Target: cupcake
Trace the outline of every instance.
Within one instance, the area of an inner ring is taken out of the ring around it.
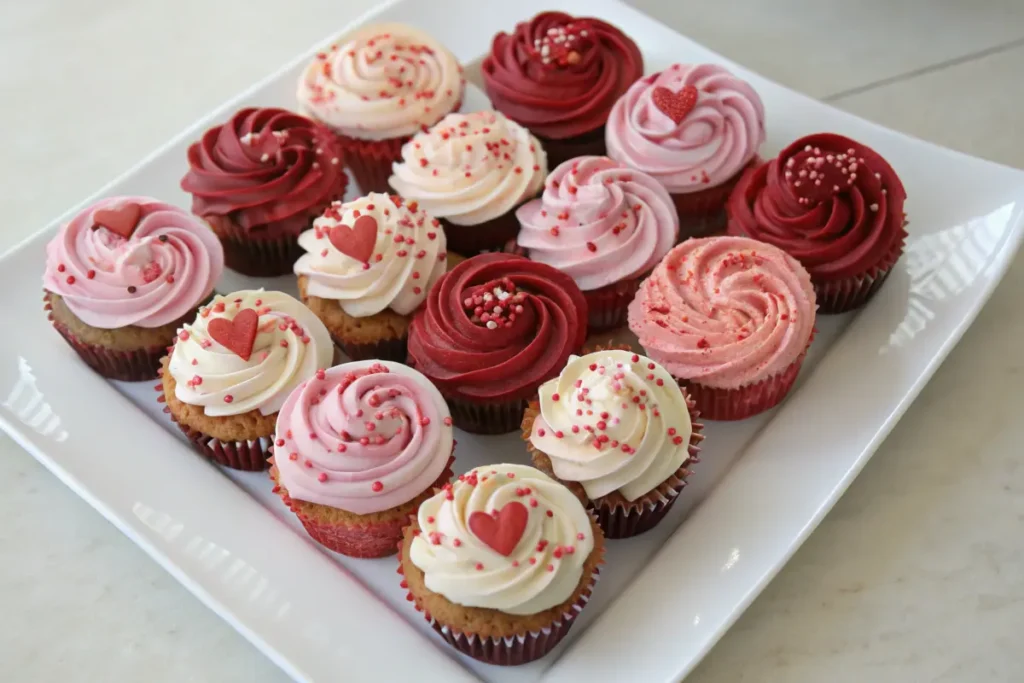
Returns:
[[[569,276],[549,266],[514,255],[493,252],[470,258],[446,273],[430,291],[425,306],[417,312],[410,327],[408,344],[409,362],[435,384],[447,400],[457,427],[473,433],[497,434],[515,431],[520,427],[526,403],[542,383],[557,375],[570,355],[579,351],[587,335],[586,299]]]
[[[47,245],[43,280],[45,308],[54,327],[89,366],[106,378],[128,381],[155,379],[161,360],[179,328],[211,293],[225,266],[222,247],[206,225],[181,209],[147,197],[113,197],[100,200],[74,216]]]
[[[304,302],[324,323],[334,339],[352,360],[383,359],[404,362],[406,358],[406,342],[411,314],[423,302],[432,286],[447,269],[446,237],[438,222],[413,203],[406,204],[400,197],[373,193],[347,203],[335,202],[298,240],[305,253],[295,264],[300,294]]]
[[[227,122],[212,128],[188,149],[189,170],[181,182],[182,189],[192,195],[192,212],[208,222],[223,244],[227,266],[245,275],[266,277],[287,274],[299,254],[297,238],[331,202],[344,196],[348,180],[341,167],[342,153],[336,139],[327,129],[302,116],[281,109],[247,108],[239,111]]]
[[[500,33],[494,37],[490,52],[481,64],[484,86],[494,108],[528,129],[541,140],[552,168],[573,157],[605,154],[605,126],[614,103],[643,73],[643,58],[637,45],[619,29],[599,19],[576,17],[560,12],[543,12],[528,21],[517,24],[512,34]]]
[[[586,606],[603,563],[604,541],[600,528],[569,489],[532,467],[503,464],[475,468],[423,503],[404,533],[400,546],[399,572],[408,598],[447,642],[461,653],[493,665],[521,665],[545,656],[566,635],[580,611]]]
[[[892,167],[871,148],[843,136],[821,132],[792,142],[778,157],[746,173],[731,196],[727,206],[730,234],[748,236],[777,246],[801,262],[810,274],[822,313],[839,313],[862,306],[882,285],[902,253],[906,236],[905,189]]]
[[[739,420],[767,410],[780,402],[792,387],[814,334],[816,298],[808,273],[796,260],[773,246],[750,239],[729,236],[688,240],[674,248],[646,279],[629,308],[628,324],[652,360],[666,368],[692,397],[701,416],[711,420]]]
[[[422,502],[451,479],[454,444],[452,422],[443,398],[429,381],[413,369],[397,363],[371,360],[343,364],[317,373],[289,395],[278,415],[271,476],[276,484],[274,490],[300,519],[310,536],[329,549],[352,557],[371,558],[395,554],[403,529]]]
[[[285,293],[260,290],[241,291],[216,297],[200,310],[193,323],[183,326],[169,355],[162,360],[162,401],[167,403],[167,412],[200,454],[230,468],[256,471],[265,469],[278,413],[291,391],[332,363],[334,348],[326,328],[310,310]]]
[[[431,126],[460,107],[464,89],[461,67],[452,53],[429,35],[411,26],[389,23],[362,27],[348,36],[343,44],[333,44],[327,52],[321,52],[303,71],[299,81],[297,99],[306,114],[330,127],[339,137],[347,166],[363,192],[387,192],[392,162],[399,159],[402,146],[415,134]]]
[[[625,325],[627,307],[643,279],[678,240],[679,221],[667,191],[653,178],[605,157],[582,157],[562,164],[548,178],[542,198],[529,202],[516,212],[521,226],[517,243],[526,250],[532,260],[548,264],[571,276],[587,298],[590,333]]]
[[[692,401],[663,367],[631,351],[610,349],[572,357],[559,376],[541,385],[538,402],[531,403],[523,421],[523,432],[533,456],[534,465],[570,488],[588,508],[593,509],[607,538],[627,538],[652,529],[671,508],[686,483],[690,465],[697,461],[698,445],[703,438]]]
[[[428,131],[417,135],[402,148],[401,161],[394,164],[390,184],[397,193],[409,201],[416,201],[431,215],[442,220],[451,251],[468,257],[485,250],[499,250],[516,237],[519,228],[514,209],[539,194],[547,172],[546,156],[539,142],[526,129],[495,112],[488,112],[449,115]]]
[[[721,232],[727,227],[724,207],[729,195],[745,168],[756,162],[758,149],[765,139],[764,108],[759,96],[749,84],[720,66],[712,64],[688,65],[676,64],[663,71],[637,81],[613,107],[606,133],[608,155],[659,180],[671,194],[680,217],[682,238]]]

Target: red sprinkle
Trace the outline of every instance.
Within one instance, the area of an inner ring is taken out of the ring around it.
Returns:
[[[383,486],[382,482],[378,481],[374,481],[371,487],[371,488],[373,492],[379,492],[383,490]]]

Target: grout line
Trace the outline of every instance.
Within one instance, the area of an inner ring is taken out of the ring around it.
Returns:
[[[863,93],[877,88],[886,86],[945,69],[1011,50],[1024,45],[1024,37],[1012,41],[963,56],[950,59],[903,73],[874,81],[865,85],[854,87],[825,97],[820,101],[832,103],[847,97]]]

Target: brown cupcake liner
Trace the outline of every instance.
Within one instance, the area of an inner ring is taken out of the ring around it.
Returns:
[[[700,414],[695,403],[684,387],[683,391],[691,421],[691,431],[687,457],[675,473],[648,493],[632,502],[617,494],[610,494],[591,501],[587,496],[585,490],[579,483],[562,481],[553,472],[549,456],[533,446],[530,440],[534,420],[539,413],[539,405],[531,403],[522,423],[522,435],[532,456],[533,465],[565,485],[579,497],[593,515],[608,539],[623,539],[639,535],[653,528],[666,516],[685,487],[693,465],[700,462],[700,444],[704,439],[702,423],[698,421]]]
[[[399,339],[388,339],[370,343],[352,343],[332,334],[333,339],[351,361],[368,360],[387,360],[405,364],[407,360],[407,336]]]
[[[66,325],[55,319],[52,313],[52,306],[49,292],[44,292],[44,309],[51,324],[87,365],[103,377],[113,380],[133,382],[153,380],[157,378],[161,360],[167,354],[167,346],[173,342],[173,337],[167,340],[167,345],[129,350],[116,350],[89,343],[79,338]]]
[[[487,251],[507,251],[519,233],[520,225],[515,213],[517,206],[504,214],[485,222],[473,225],[456,225],[444,218],[440,219],[446,236],[447,249],[463,256],[469,257]]]
[[[628,307],[635,296],[641,282],[641,278],[635,278],[614,283],[598,289],[583,292],[588,306],[588,333],[593,334],[625,326],[627,322]]]
[[[408,519],[401,516],[394,519],[374,522],[346,524],[317,518],[304,512],[301,503],[293,500],[280,482],[277,469],[271,457],[271,478],[274,483],[273,492],[279,495],[284,503],[298,518],[309,536],[328,549],[347,556],[362,559],[381,558],[395,554],[401,541],[404,527],[408,525]],[[419,498],[426,499],[454,477],[452,466],[455,460],[453,455],[439,477]]]
[[[589,583],[575,602],[559,617],[546,627],[507,637],[481,636],[474,633],[467,633],[442,623],[427,612],[411,591],[406,594],[407,601],[412,602],[416,611],[421,612],[434,630],[454,649],[478,661],[499,666],[518,666],[540,659],[556,647],[568,633],[578,616],[586,606],[600,577],[599,565],[590,574]],[[399,563],[398,574],[405,575],[401,564],[403,539],[398,542]],[[404,578],[401,583],[403,588],[409,587]]]
[[[673,194],[671,196],[680,220],[680,228],[679,243],[687,239],[722,234],[726,231],[728,220],[725,208],[728,198],[746,170],[761,164],[761,159],[756,156],[742,170],[720,185],[704,189],[697,192]]]
[[[574,158],[584,156],[605,156],[607,152],[605,134],[605,126],[603,125],[596,129],[570,138],[556,139],[537,136],[547,156],[548,169],[552,170],[562,163]]]
[[[865,274],[833,281],[818,281],[812,277],[819,312],[823,314],[837,314],[851,311],[867,303],[881,287],[902,255],[905,243],[907,221],[903,222],[901,238],[893,247],[882,261]]]
[[[515,432],[520,428],[527,403],[523,398],[498,402],[491,402],[445,396],[452,418],[454,426],[464,431],[476,434],[493,435]]]

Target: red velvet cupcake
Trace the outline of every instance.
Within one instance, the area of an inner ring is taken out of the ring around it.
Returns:
[[[469,258],[444,275],[430,291],[425,306],[413,317],[408,342],[409,361],[438,387],[447,400],[457,426],[469,432],[495,434],[517,431],[520,426],[527,400],[533,397],[541,383],[557,375],[571,353],[578,353],[587,335],[587,309],[584,295],[569,276],[549,266],[509,254],[491,253]]]
[[[392,163],[399,159],[402,146],[415,134],[433,125],[460,106],[464,87],[461,67],[452,53],[432,37],[416,28],[400,24],[378,24],[361,28],[316,57],[304,70],[299,81],[297,97],[303,112],[328,126],[339,136],[346,163],[363,193],[376,192],[387,193]]]
[[[617,28],[599,19],[576,17],[560,12],[543,12],[528,21],[517,24],[511,35],[501,32],[494,37],[490,54],[483,60],[482,71],[486,91],[495,108],[528,129],[541,140],[552,168],[573,157],[605,154],[604,127],[614,102],[643,74],[643,58],[637,45]]]
[[[327,129],[302,116],[280,109],[247,108],[240,111],[224,124],[212,128],[187,150],[190,169],[181,182],[182,189],[192,195],[192,211],[210,224],[224,247],[226,266],[250,276],[276,276],[290,273],[292,265],[301,253],[296,240],[332,202],[344,196],[348,180],[342,169],[342,154],[337,140]]]
[[[795,140],[778,157],[746,173],[731,196],[727,206],[730,234],[748,236],[777,246],[801,262],[811,275],[822,313],[840,313],[862,306],[881,286],[902,253],[906,236],[905,189],[890,164],[871,148],[838,134],[820,133]]]

